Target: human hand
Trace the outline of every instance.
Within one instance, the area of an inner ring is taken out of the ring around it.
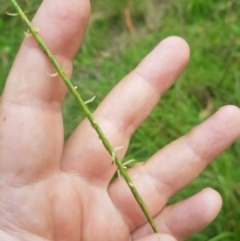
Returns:
[[[213,189],[206,189],[190,198],[170,206],[166,206],[168,199],[197,176],[210,161],[230,145],[239,135],[240,112],[238,108],[231,106],[222,108],[208,120],[195,128],[185,136],[168,145],[149,159],[148,163],[128,170],[133,179],[134,184],[145,201],[162,234],[153,234],[142,213],[125,183],[117,179],[113,182],[109,183],[116,169],[93,129],[87,120],[83,120],[64,146],[61,105],[67,89],[58,77],[52,77],[46,74],[55,72],[48,60],[32,38],[26,38],[21,47],[7,81],[0,105],[0,170],[1,174],[0,191],[0,239],[4,241],[27,240],[35,241],[46,240],[67,240],[76,241],[109,240],[126,241],[131,240],[146,241],[183,239],[200,230],[214,219],[221,207],[221,198]],[[189,51],[187,44],[179,38],[171,37],[162,42],[127,76],[116,86],[97,109],[94,114],[113,146],[125,146],[118,153],[121,159],[125,154],[131,135],[150,113],[161,97],[179,75],[188,61]],[[41,35],[69,76],[71,75],[72,61],[80,45],[89,17],[89,2],[74,0],[67,1],[58,0],[45,0],[32,23],[40,30]],[[172,235],[167,237],[164,233]]]

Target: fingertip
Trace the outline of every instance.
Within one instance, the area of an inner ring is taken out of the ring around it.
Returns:
[[[197,205],[201,206],[200,205],[204,207],[205,208],[200,208],[198,214],[199,220],[201,220],[201,223],[203,227],[207,225],[213,221],[216,217],[220,211],[222,207],[222,198],[220,194],[215,190],[209,187],[204,189],[199,193],[198,199],[200,203]]]
[[[189,212],[188,215],[188,221],[190,221],[194,216],[197,221],[195,222],[197,223],[192,223],[192,233],[199,231],[203,228],[205,227],[214,220],[220,211],[222,206],[222,199],[220,195],[217,191],[213,189],[208,187],[209,188],[205,188],[200,192],[191,197],[185,201],[183,201],[185,207],[184,211],[185,213]]]
[[[206,188],[198,193],[182,201],[166,207],[159,217],[158,225],[162,231],[163,231],[181,239],[184,239],[203,229],[208,225],[215,219],[219,212],[222,206],[222,200],[220,194],[216,191],[211,188]]]
[[[165,38],[160,44],[165,46],[163,47],[170,47],[170,49],[178,58],[182,60],[182,62],[186,65],[189,59],[190,55],[190,48],[188,44],[185,39],[182,38],[177,36],[172,36]]]
[[[137,67],[135,71],[160,91],[160,95],[164,93],[174,82],[180,75],[187,64],[189,59],[190,52],[189,47],[185,40],[179,37],[172,36],[161,41],[143,60]]]
[[[238,107],[231,105],[227,105],[222,107],[215,113],[209,118],[198,126],[194,127],[190,132],[186,134],[185,138],[187,138],[187,143],[191,148],[201,159],[205,160],[206,164],[207,164],[215,158],[230,146],[236,141],[240,134],[240,111]]]
[[[230,113],[238,114],[240,117],[240,108],[234,105],[227,105],[220,107],[220,110],[222,110],[226,111]]]
[[[41,37],[47,45],[51,51],[55,54],[62,55],[68,57],[69,59],[73,59],[77,52],[81,43],[87,27],[90,15],[90,0],[85,0],[81,1],[77,0],[62,1],[56,0],[46,0],[42,2],[42,3],[33,19],[33,25],[39,29]],[[33,38],[25,38],[24,44],[28,46],[38,46]]]
[[[221,116],[223,126],[228,126],[230,124],[237,132],[239,136],[240,133],[240,111],[239,107],[232,105],[226,105],[222,107],[221,107],[217,113]]]

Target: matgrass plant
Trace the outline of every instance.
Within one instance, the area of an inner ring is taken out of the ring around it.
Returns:
[[[133,158],[139,161],[144,161],[156,151],[183,134],[210,115],[221,106],[228,104],[234,104],[240,107],[240,74],[239,67],[240,45],[240,33],[239,16],[240,4],[238,0],[196,1],[170,1],[145,0],[141,1],[141,7],[136,0],[127,2],[130,10],[135,31],[130,35],[126,26],[121,6],[116,6],[112,1],[102,0],[92,0],[92,18],[88,32],[80,52],[75,61],[75,68],[73,76],[74,84],[81,88],[84,100],[96,95],[95,101],[88,105],[93,110],[112,87],[125,75],[162,39],[170,35],[179,35],[187,40],[191,49],[191,58],[188,67],[179,79],[162,99],[160,104],[132,138],[130,147],[126,156],[126,161]],[[239,241],[240,233],[239,219],[240,215],[240,140],[219,157],[194,181],[186,188],[174,197],[171,202],[178,201],[196,193],[204,187],[210,186],[216,189],[221,195],[223,199],[223,207],[221,213],[213,223],[201,232],[188,239],[196,241]],[[5,0],[0,11],[0,86],[1,90],[25,29],[16,18],[11,18],[4,13],[10,9]],[[69,94],[66,99],[63,111],[64,112],[66,139],[83,116],[79,113],[78,106]],[[19,1],[27,7],[30,17],[41,1],[29,1]]]
[[[126,166],[123,165],[117,154],[117,150],[121,149],[125,146],[119,147],[113,147],[100,127],[97,121],[87,106],[88,103],[92,102],[95,98],[95,96],[89,100],[84,101],[77,89],[70,80],[65,73],[64,69],[57,61],[53,54],[50,50],[46,45],[40,36],[39,31],[35,26],[33,26],[26,16],[24,12],[15,0],[10,0],[18,13],[6,13],[10,16],[19,16],[28,27],[28,31],[24,32],[25,36],[30,38],[33,37],[47,57],[55,69],[56,73],[48,74],[53,77],[59,75],[67,87],[69,91],[75,99],[80,108],[82,109],[85,115],[91,124],[92,128],[96,131],[100,140],[112,159],[112,165],[117,165],[117,170],[119,177],[122,176],[132,193],[136,201],[143,212],[147,220],[151,226],[154,232],[158,232],[158,228],[150,214],[143,200],[139,194],[130,177],[126,170]]]

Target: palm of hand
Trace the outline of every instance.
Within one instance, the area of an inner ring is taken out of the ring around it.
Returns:
[[[32,38],[26,38],[23,43],[10,74],[1,100],[0,111],[0,150],[1,191],[0,202],[0,240],[115,240],[119,241],[138,240],[154,240],[154,236],[147,236],[151,230],[124,181],[119,180],[109,183],[116,169],[89,122],[85,119],[74,132],[67,143],[63,146],[63,129],[61,111],[61,105],[66,89],[58,77],[52,77],[45,73],[54,73],[53,69]],[[168,233],[181,240],[204,227],[215,217],[221,206],[221,199],[215,191],[207,189],[186,200],[171,206],[165,206],[169,198],[198,175],[209,162],[231,144],[238,136],[240,114],[236,107],[229,106],[221,109],[211,118],[180,139],[172,143],[151,157],[147,164],[135,167],[128,171],[134,183],[147,205],[162,233]],[[187,44],[179,38],[173,37],[163,41],[147,56],[137,68],[120,82],[98,108],[94,114],[113,146],[125,146],[118,153],[120,158],[124,157],[131,135],[152,110],[161,96],[176,79],[186,64],[189,54]],[[40,30],[42,36],[63,67],[70,75],[73,58],[78,48],[86,27],[89,14],[88,2],[73,0],[69,1],[45,0],[38,12],[33,22]],[[53,30],[49,35],[49,28]]]
[[[75,176],[62,173],[58,173],[52,177],[41,182],[24,187],[14,189],[6,190],[7,196],[5,197],[8,202],[7,209],[3,213],[2,218],[6,218],[7,222],[4,222],[4,230],[11,230],[8,235],[24,240],[114,240],[117,236],[119,240],[129,240],[129,231],[126,223],[120,213],[114,206],[108,194],[106,189],[102,188],[94,187],[90,184],[86,183]]]

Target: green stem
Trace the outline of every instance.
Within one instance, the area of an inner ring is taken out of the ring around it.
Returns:
[[[62,79],[83,110],[86,116],[90,122],[92,126],[98,134],[104,146],[111,156],[113,160],[130,189],[137,202],[151,226],[154,232],[158,232],[158,229],[145,204],[131,180],[127,172],[124,168],[121,162],[117,156],[113,148],[108,140],[104,134],[88,108],[81,97],[79,93],[65,74],[63,69],[60,66],[49,49],[40,37],[37,31],[33,26],[28,19],[18,4],[15,0],[10,0],[16,9],[19,15],[28,27],[31,33],[41,48],[45,53],[55,68],[59,75]]]

